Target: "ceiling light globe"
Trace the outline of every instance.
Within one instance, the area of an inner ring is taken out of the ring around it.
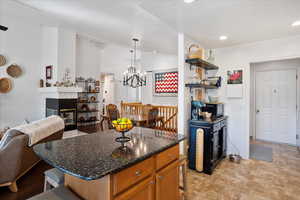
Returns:
[[[196,0],[184,0],[184,3],[192,3]]]
[[[291,26],[296,27],[296,26],[300,26],[300,21],[296,21],[294,22],[293,22]]]
[[[221,36],[218,38],[222,41],[227,40],[229,38],[226,36]]]

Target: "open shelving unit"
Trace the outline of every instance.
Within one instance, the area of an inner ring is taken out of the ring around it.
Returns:
[[[194,88],[198,88],[209,89],[218,89],[218,87],[216,86],[211,85],[197,84],[185,84],[185,87],[189,87],[190,89],[190,90]]]
[[[185,62],[189,64],[190,64],[190,69],[192,69],[192,66],[198,67],[202,68],[206,70],[218,70],[219,68],[219,67],[202,59],[198,58],[194,58],[196,59],[186,59],[186,61]]]
[[[219,79],[216,85],[203,84],[202,81],[206,79],[204,78],[207,70],[217,70],[220,68],[214,64],[208,62],[202,59],[198,58],[194,58],[192,59],[186,59],[185,62],[190,65],[190,69],[191,71],[193,66],[196,67],[196,73],[200,74],[199,77],[199,83],[189,83],[185,84],[185,87],[187,87],[191,90],[189,91],[192,92],[192,89],[203,89],[197,91],[199,95],[201,98],[202,99],[204,98],[206,93],[205,90],[210,89],[218,89],[221,85],[221,77],[219,77]]]
[[[100,94],[99,90],[95,91],[96,87],[100,87],[95,83],[98,81],[94,80],[93,81],[87,80],[77,80],[76,83],[82,85],[84,89],[84,91],[78,93],[78,97],[77,106],[78,104],[77,115],[79,116],[77,122],[79,127],[80,126],[86,126],[95,125],[100,122],[99,119],[99,115],[100,111],[99,110],[99,103],[100,103],[98,94]],[[80,120],[80,118],[82,118],[85,120]],[[94,97],[94,99],[90,98]],[[90,119],[93,118],[95,119]]]

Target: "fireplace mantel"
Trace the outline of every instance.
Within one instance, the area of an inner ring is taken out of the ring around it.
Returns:
[[[73,99],[78,97],[78,92],[82,92],[83,91],[82,88],[78,87],[43,87],[45,88],[40,88],[39,91],[41,93],[47,98],[65,99]]]

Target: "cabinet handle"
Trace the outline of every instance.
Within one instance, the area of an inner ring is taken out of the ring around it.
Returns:
[[[163,179],[165,177],[161,176],[158,176],[159,179]]]
[[[153,180],[151,181],[150,182],[151,185],[154,184],[154,181]]]
[[[140,176],[141,175],[141,171],[139,170],[135,172],[136,177],[137,176]]]

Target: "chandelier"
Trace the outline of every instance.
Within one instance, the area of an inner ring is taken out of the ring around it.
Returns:
[[[133,39],[134,43],[134,50],[130,50],[131,58],[131,64],[129,68],[124,72],[123,79],[123,85],[125,86],[129,86],[133,88],[137,88],[142,86],[146,86],[146,73],[141,73],[136,67],[136,59],[137,43],[139,40],[135,38]]]

